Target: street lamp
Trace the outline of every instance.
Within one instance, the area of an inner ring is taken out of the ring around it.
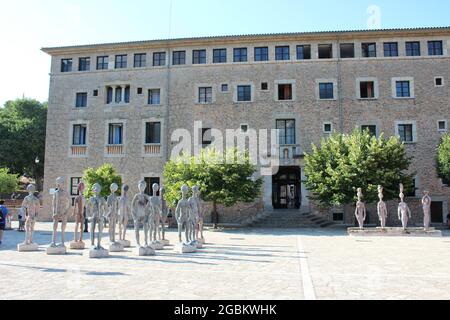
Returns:
[[[40,163],[40,161],[39,157],[36,157],[35,162],[36,165]]]
[[[37,166],[40,162],[40,160],[38,156],[37,155],[34,161],[36,166],[35,169],[35,178],[34,176],[35,180],[37,189],[38,192],[39,190],[38,183],[37,170]]]

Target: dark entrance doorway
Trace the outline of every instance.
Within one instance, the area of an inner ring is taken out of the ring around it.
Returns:
[[[443,202],[432,202],[431,207],[431,222],[437,224],[442,224],[444,223],[443,206]]]
[[[273,191],[273,205],[274,209],[300,209],[301,203],[301,172],[299,167],[281,167],[278,172],[273,178],[272,193]]]

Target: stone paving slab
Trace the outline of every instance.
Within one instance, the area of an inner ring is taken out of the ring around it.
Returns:
[[[47,256],[44,251],[51,238],[51,224],[38,223],[35,239],[40,246],[40,252],[22,253],[16,252],[17,244],[23,241],[24,234],[13,231],[5,232],[4,243],[0,248],[0,279],[3,289],[1,299],[73,299],[82,300],[115,299],[123,300],[134,299],[186,299],[199,300],[222,299],[240,300],[259,299],[263,300],[340,299],[450,299],[450,234],[446,231],[443,238],[366,238],[360,239],[347,236],[345,230],[293,230],[247,229],[205,233],[207,244],[195,254],[175,254],[174,245],[178,234],[173,230],[167,234],[172,244],[152,257],[138,257],[134,252],[133,230],[129,231],[128,238],[133,244],[123,252],[113,253],[106,259],[89,259],[80,251],[69,250],[66,256]],[[68,233],[68,241],[72,240],[72,234]],[[69,225],[67,230],[72,230],[73,226]]]

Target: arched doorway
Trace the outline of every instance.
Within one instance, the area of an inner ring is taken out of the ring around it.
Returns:
[[[272,181],[272,197],[273,205],[274,209],[300,209],[301,205],[301,169],[298,167],[281,167],[276,175],[273,176]]]

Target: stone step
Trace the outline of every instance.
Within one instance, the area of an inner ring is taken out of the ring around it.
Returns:
[[[248,225],[249,227],[262,228],[323,228],[330,227],[336,224],[320,217],[313,215],[308,212],[296,210],[278,210],[276,211],[267,211]]]

